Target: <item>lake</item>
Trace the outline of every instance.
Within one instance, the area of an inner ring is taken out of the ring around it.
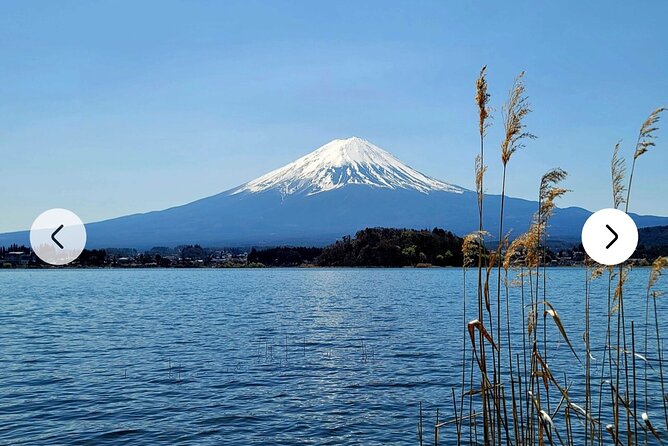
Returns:
[[[464,274],[462,269],[196,269],[106,270],[28,270],[0,271],[0,444],[132,444],[146,444],[417,445],[418,403],[423,405],[425,431],[431,432],[437,406],[443,419],[452,416],[452,388],[460,387],[464,324],[462,309]],[[583,349],[585,269],[576,268],[548,269],[548,299],[556,307],[577,350]],[[636,337],[643,326],[648,269],[633,269],[626,285],[626,318],[636,320]],[[593,356],[599,361],[606,321],[607,279],[597,279],[592,296]],[[577,364],[555,329],[553,367],[578,382]],[[511,318],[519,325],[522,317],[517,290],[513,290]],[[668,329],[666,297],[658,300],[663,333]],[[475,290],[475,272],[467,271],[468,293]],[[662,415],[659,396],[651,405],[658,418]],[[572,398],[581,398],[574,385]]]

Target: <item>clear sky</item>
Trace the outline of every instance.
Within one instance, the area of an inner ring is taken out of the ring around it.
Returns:
[[[571,173],[566,185],[574,191],[561,203],[595,209],[611,206],[609,161],[614,144],[623,138],[624,154],[631,155],[639,126],[653,108],[668,104],[668,69],[666,21],[668,2],[537,2],[353,1],[319,2],[305,1],[175,2],[163,1],[93,2],[3,1],[0,28],[0,231],[27,229],[38,214],[48,208],[65,206],[89,221],[168,207],[224,191],[287,163],[333,139],[358,135],[388,150],[408,164],[434,177],[473,189],[473,162],[477,149],[477,116],[473,99],[475,78],[482,64],[487,64],[496,117],[488,139],[488,192],[499,193],[500,109],[514,76],[523,69],[534,112],[527,120],[529,130],[539,136],[510,161],[508,194],[534,199],[540,174],[557,165]],[[667,215],[668,119],[666,115],[656,148],[639,160],[631,207],[634,212]]]

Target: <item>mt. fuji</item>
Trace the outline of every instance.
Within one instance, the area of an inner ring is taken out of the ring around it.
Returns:
[[[347,185],[363,185],[377,188],[414,190],[425,193],[432,191],[444,191],[462,193],[462,189],[426,176],[404,164],[388,152],[358,137],[354,137],[342,140],[334,140],[292,163],[271,172],[239,187],[231,193],[236,194],[244,192],[262,192],[274,189],[279,191],[283,196],[301,194],[312,195],[341,188]]]
[[[475,192],[429,177],[406,165],[384,150],[363,139],[354,137],[332,141],[296,161],[233,189],[177,207],[86,224],[88,237],[87,248],[126,247],[145,249],[156,246],[174,246],[186,244],[198,244],[211,247],[235,247],[286,245],[323,245],[367,227],[422,228],[440,227],[461,236],[478,228],[477,196]],[[550,225],[550,238],[572,243],[579,241],[582,226],[591,213],[585,209],[572,207],[556,209]],[[505,204],[505,228],[518,235],[526,230],[537,207],[537,202],[507,197]],[[485,228],[493,234],[497,233],[501,198],[497,195],[485,195]],[[668,217],[632,216],[639,227],[668,225]],[[15,243],[28,244],[28,232],[0,234],[0,246]]]

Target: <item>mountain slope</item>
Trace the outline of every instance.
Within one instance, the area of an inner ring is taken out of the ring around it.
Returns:
[[[197,243],[208,246],[323,245],[367,227],[424,228],[441,227],[461,236],[478,228],[477,193],[426,176],[402,163],[387,152],[359,138],[345,140],[335,140],[296,161],[237,188],[178,207],[87,224],[88,248],[113,247],[145,248]],[[579,239],[582,226],[591,213],[583,208],[563,208],[555,210],[549,231],[552,239],[576,243]],[[538,204],[528,200],[506,198],[504,227],[516,235],[526,230]],[[487,195],[485,199],[485,227],[491,234],[498,235],[499,196]],[[639,227],[668,225],[668,218],[632,215]],[[0,234],[0,245],[28,242],[28,232]]]
[[[354,137],[334,140],[292,163],[271,172],[239,187],[230,193],[235,194],[250,192],[256,193],[277,189],[283,196],[299,194],[311,195],[328,191],[354,184],[379,188],[416,190],[420,192],[443,191],[462,193],[462,189],[426,176],[401,162],[391,154],[361,138]]]

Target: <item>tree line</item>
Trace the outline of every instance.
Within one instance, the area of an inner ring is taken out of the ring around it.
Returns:
[[[438,266],[461,266],[463,262],[462,247],[463,240],[450,232],[437,228],[425,230],[382,228],[367,228],[356,233],[354,237],[346,236],[332,244],[323,248],[287,247],[278,247],[260,250],[253,249],[248,256],[248,262],[268,266],[296,266],[307,264],[316,266],[349,267],[396,267],[433,265]]]

